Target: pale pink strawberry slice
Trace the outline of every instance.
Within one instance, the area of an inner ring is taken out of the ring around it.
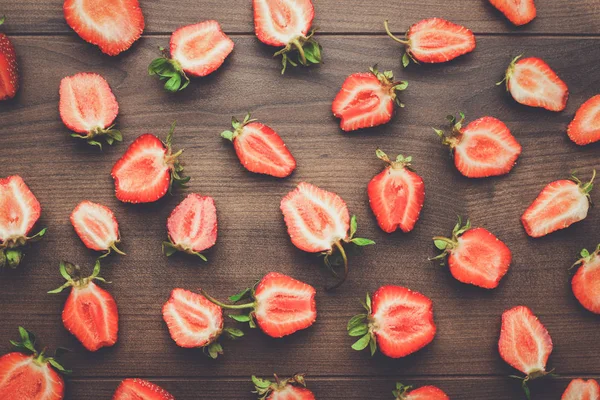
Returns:
[[[560,400],[600,400],[600,386],[596,380],[592,379],[587,380],[581,379],[573,379],[569,384],[562,396]]]
[[[76,232],[87,248],[98,251],[105,251],[107,256],[113,250],[119,254],[125,254],[115,246],[120,242],[119,226],[113,212],[107,207],[100,204],[85,200],[78,204],[71,214],[70,220]]]

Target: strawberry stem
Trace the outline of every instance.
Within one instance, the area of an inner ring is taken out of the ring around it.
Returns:
[[[210,301],[215,304],[223,308],[230,309],[246,309],[253,308],[257,307],[255,302],[244,304],[226,304],[220,301],[209,295],[202,289],[200,289],[200,293]]]
[[[116,243],[117,242],[113,242],[110,248],[118,254],[122,255],[126,255],[126,253],[117,248]]]
[[[334,243],[334,244],[339,251],[344,263],[344,273],[342,277],[337,283],[332,286],[326,288],[326,290],[333,290],[337,288],[342,285],[345,281],[347,277],[349,272],[348,261],[346,253],[342,245],[339,241],[338,241]]]
[[[397,37],[390,31],[388,23],[388,20],[385,20],[384,23],[385,30],[388,36],[394,40],[395,41],[404,45],[409,45],[409,41],[400,39]]]
[[[296,39],[292,40],[291,44],[292,44],[297,48],[301,62],[304,66],[305,64],[306,66],[307,62],[305,54],[303,47],[303,43],[302,45],[297,37]]]

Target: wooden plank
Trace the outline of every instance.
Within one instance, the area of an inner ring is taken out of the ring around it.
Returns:
[[[441,17],[466,26],[474,31],[483,33],[594,34],[600,34],[600,6],[596,0],[572,0],[567,5],[559,1],[537,1],[538,16],[532,23],[524,27],[516,28],[509,23],[504,16],[484,0],[456,0],[450,5],[443,0],[416,0],[394,1],[385,4],[355,0],[315,0],[316,15],[314,26],[327,33],[383,32],[383,20],[389,19],[394,29],[403,31],[422,18]],[[200,2],[193,0],[180,0],[176,7],[170,2],[155,0],[140,0],[146,21],[146,33],[169,33],[180,26],[208,19],[216,19],[221,23],[226,32],[247,33],[254,32],[251,1],[242,2],[234,0],[208,0]],[[63,19],[62,0],[25,0],[9,2],[3,5],[3,11],[10,20],[3,29],[10,33],[63,33],[72,32]]]
[[[78,379],[137,375],[178,378],[246,377],[258,371],[288,373],[305,371],[312,376],[345,377],[397,376],[504,375],[515,372],[501,361],[496,349],[502,310],[520,303],[530,306],[547,326],[556,345],[549,364],[562,374],[600,374],[598,318],[579,308],[570,291],[568,269],[580,248],[597,245],[600,211],[592,209],[586,222],[539,240],[526,238],[518,218],[545,183],[579,169],[584,177],[600,165],[597,146],[578,148],[567,139],[564,130],[577,107],[600,86],[599,41],[591,39],[529,38],[483,37],[476,53],[444,66],[413,66],[398,75],[411,83],[401,99],[408,105],[388,126],[353,134],[341,134],[329,106],[345,77],[376,62],[399,71],[399,54],[393,43],[369,36],[323,37],[323,45],[330,49],[324,66],[280,76],[277,63],[253,37],[237,37],[235,53],[214,76],[196,81],[177,97],[162,92],[159,83],[146,75],[145,68],[167,37],[144,38],[136,49],[117,59],[105,57],[73,37],[16,37],[15,44],[20,51],[25,86],[15,101],[2,104],[0,111],[0,145],[1,175],[21,174],[38,197],[44,208],[40,226],[49,226],[48,237],[31,248],[20,270],[0,277],[0,354],[9,351],[8,339],[15,337],[18,324],[33,330],[50,346],[63,345],[76,350],[66,361]],[[199,352],[180,349],[170,340],[159,310],[173,287],[205,288],[221,298],[233,293],[274,269],[317,286],[319,317],[314,327],[282,340],[272,340],[254,330],[242,341],[225,343],[226,355],[214,363]],[[120,340],[116,346],[90,355],[60,325],[60,312],[66,296],[44,294],[61,283],[57,265],[62,258],[90,266],[95,255],[85,250],[67,220],[74,206],[85,198],[111,206],[120,222],[126,256],[107,259],[104,274],[121,310]],[[376,239],[377,245],[352,255],[350,281],[333,294],[321,290],[326,274],[317,258],[303,253],[291,245],[278,207],[281,197],[303,179],[340,194],[358,217],[360,235]],[[439,335],[425,350],[400,361],[353,352],[344,327],[349,317],[361,311],[358,298],[384,284],[404,284],[433,298]],[[182,158],[192,179],[190,189],[151,205],[136,206],[120,204],[114,197],[110,168],[136,136],[149,131],[164,136],[172,119],[179,121],[174,146],[187,148]],[[430,126],[443,124],[446,113],[464,110],[470,119],[489,114],[505,120],[523,146],[523,156],[509,177],[472,181],[459,176]],[[429,238],[436,234],[448,234],[457,214],[469,214],[475,224],[487,227],[509,245],[515,255],[511,271],[497,290],[487,292],[456,283],[445,270],[426,260],[435,253]],[[119,126],[124,130],[125,142],[101,152],[71,138],[60,121],[57,109],[59,80],[66,75],[91,70],[105,75],[120,101]],[[387,235],[378,230],[368,206],[365,185],[382,167],[373,155],[377,145],[391,153],[412,154],[428,190],[421,220],[412,233]],[[279,131],[300,163],[292,178],[281,181],[245,173],[229,144],[218,137],[232,116],[249,111]],[[206,264],[185,256],[166,260],[160,250],[166,217],[185,194],[194,191],[215,197],[219,213],[220,237]],[[556,114],[517,105],[495,84],[513,55],[523,52],[545,58],[570,86],[571,98],[566,112]],[[231,399],[247,389],[247,384],[222,388]],[[511,399],[511,390],[503,379],[494,389]],[[475,393],[488,393],[486,387],[468,383]],[[390,391],[386,381],[381,393]],[[101,386],[108,394],[113,387]]]

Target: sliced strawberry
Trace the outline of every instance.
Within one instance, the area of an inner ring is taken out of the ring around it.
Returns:
[[[600,400],[600,386],[596,380],[592,379],[587,380],[579,379],[573,379],[568,386],[562,396],[560,400]]]
[[[498,344],[500,355],[505,362],[526,375],[523,381],[523,387],[526,393],[529,393],[527,386],[528,381],[547,375],[546,368],[546,364],[549,356],[553,349],[552,340],[546,329],[530,309],[524,306],[518,306],[504,312],[502,316],[502,323],[500,336]]]
[[[164,56],[152,61],[148,69],[150,75],[157,75],[161,81],[165,81],[164,88],[170,92],[176,92],[185,89],[190,83],[189,76],[202,77],[210,74],[219,68],[234,48],[234,43],[222,30],[218,22],[213,20],[209,20],[195,24],[181,27],[171,34],[170,49],[171,59],[163,49]]]
[[[449,397],[440,389],[434,386],[424,386],[416,389],[412,389],[412,386],[407,386],[397,382],[396,386],[396,390],[393,391],[394,396],[396,396],[396,400],[449,400]]]
[[[0,33],[0,101],[13,98],[16,94],[19,88],[19,72],[15,49],[11,41],[4,33]],[[5,22],[5,17],[0,17],[0,26]]]
[[[60,97],[59,104],[59,110],[62,121],[68,128],[77,133],[70,136],[86,140],[90,144],[102,147],[100,143],[94,139],[102,135],[110,145],[115,141],[122,141],[122,135],[120,131],[113,129],[113,123],[118,113],[119,107],[115,97],[107,81],[101,76],[95,73],[79,73],[72,76],[66,77],[61,80],[59,92]]]
[[[183,169],[177,158],[184,150],[172,153],[171,146],[175,126],[174,122],[165,142],[163,142],[152,134],[144,134],[138,137],[129,147],[125,153],[114,165],[111,174],[115,182],[116,197],[123,202],[138,203],[156,202],[172,189],[173,184],[184,186],[191,178],[179,176]]]
[[[321,46],[313,39],[314,30],[308,35],[314,16],[314,8],[311,0],[253,0],[255,32],[258,39],[267,45],[280,47],[286,46],[274,55],[282,55],[283,74],[288,63],[295,67],[299,64],[306,66],[321,63]]]
[[[593,181],[596,173],[595,169],[592,178],[589,182],[583,183],[573,175],[571,180],[560,180],[552,182],[545,187],[521,217],[521,221],[528,235],[535,238],[544,236],[555,231],[566,228],[573,224],[586,218],[591,202],[590,193],[593,187]]]
[[[107,207],[100,204],[85,200],[78,204],[71,214],[70,220],[76,232],[87,248],[98,251],[105,251],[107,256],[113,250],[119,254],[125,254],[115,246],[120,242],[119,228],[118,223],[112,211]]]
[[[41,208],[40,204],[35,196],[20,176],[16,175],[6,178],[0,179],[0,269],[6,266],[12,268],[16,268],[19,264],[22,258],[22,252],[20,248],[30,241],[37,241],[46,233],[46,228],[32,236],[27,236],[41,215]]]
[[[35,348],[35,336],[20,326],[21,342],[11,341],[20,350],[32,354],[28,355],[18,352],[13,352],[0,357],[0,398],[8,400],[62,400],[64,396],[64,380],[57,372],[67,372],[57,361],[54,357],[46,357],[43,350],[40,354]]]
[[[533,107],[539,107],[558,112],[564,110],[567,103],[569,92],[567,86],[549,66],[541,59],[532,57],[528,58],[522,58],[518,55],[511,63],[506,72],[505,78],[507,89],[518,103]]]
[[[480,178],[503,175],[509,173],[515,165],[517,159],[521,153],[522,148],[505,124],[501,121],[492,117],[482,117],[470,123],[463,128],[465,115],[460,112],[460,119],[456,119],[453,115],[448,117],[452,126],[451,130],[447,132],[443,130],[434,128],[434,130],[442,140],[443,144],[449,146],[454,156],[455,165],[459,172],[468,178]]]
[[[383,151],[377,149],[376,155],[387,164],[386,168],[369,182],[367,191],[371,208],[381,229],[389,234],[399,228],[404,232],[410,232],[414,227],[418,219],[423,205],[425,193],[424,183],[421,177],[412,170],[411,165],[412,157],[398,156],[395,161],[391,161]]]
[[[169,330],[170,335],[177,345],[184,348],[201,348],[218,346],[217,340],[223,331],[223,315],[222,308],[214,304],[201,295],[179,288],[172,290],[169,300],[163,306],[162,310],[163,318]]]
[[[303,374],[297,374],[292,377],[287,379],[281,379],[276,375],[274,375],[275,383],[267,379],[259,378],[253,375],[252,377],[252,381],[255,386],[255,392],[260,400],[314,400],[315,398],[314,394],[304,386],[306,386],[305,379]]]
[[[582,306],[588,310],[596,314],[600,314],[600,244],[595,251],[590,254],[585,248],[580,252],[581,258],[573,266],[580,265],[578,270],[572,280],[572,290],[575,296]]]
[[[207,261],[206,257],[199,253],[215,245],[217,238],[217,215],[214,200],[210,197],[197,194],[189,194],[172,212],[167,221],[167,228],[170,242],[163,242],[163,251],[168,257],[176,252],[181,251],[198,256],[203,260]]]
[[[395,81],[392,71],[379,72],[376,66],[371,68],[369,73],[356,73],[349,76],[344,82],[341,89],[336,96],[332,104],[332,111],[334,116],[341,119],[340,124],[341,129],[345,131],[353,131],[359,129],[372,127],[384,124],[390,121],[394,112],[395,105],[404,107],[397,96],[398,91],[405,90],[408,85],[407,81]]]
[[[116,343],[118,334],[118,312],[117,305],[112,295],[95,284],[93,280],[106,281],[99,276],[100,270],[100,261],[97,259],[92,275],[88,277],[82,277],[79,266],[64,262],[60,262],[60,273],[68,281],[57,289],[47,292],[53,294],[62,292],[65,288],[72,287],[71,291],[63,309],[62,318],[65,328],[78,339],[87,350],[96,351],[103,347],[110,347]]]
[[[472,228],[468,219],[464,227],[460,218],[452,233],[452,238],[438,237],[433,238],[435,246],[444,252],[431,259],[443,259],[448,258],[447,262],[452,276],[458,281],[488,289],[496,288],[503,277],[508,271],[512,258],[511,251],[505,244],[484,228]]]
[[[159,386],[151,382],[138,378],[129,378],[122,381],[113,396],[112,400],[175,400],[175,397]]]
[[[509,21],[518,26],[524,25],[532,21],[536,16],[536,8],[534,0],[489,0],[492,5],[504,14]]]
[[[334,289],[343,283],[348,273],[348,263],[343,243],[352,243],[358,246],[364,246],[374,244],[374,242],[368,239],[354,237],[357,227],[356,216],[350,217],[346,204],[337,194],[323,190],[309,183],[301,182],[296,189],[288,193],[282,200],[280,205],[291,241],[295,246],[304,251],[315,253],[320,253],[325,256],[325,264],[330,267],[334,266],[330,259],[335,250],[339,251],[344,267],[344,274],[340,281],[329,289]]]
[[[585,145],[599,141],[600,141],[600,95],[596,95],[585,102],[577,111],[574,118],[568,127],[567,134],[572,141],[579,145]]]
[[[70,27],[84,40],[99,47],[102,52],[108,55],[115,56],[130,48],[133,43],[140,38],[144,28],[144,18],[138,0],[105,0],[101,1],[65,0],[63,8],[65,20]]]
[[[364,305],[368,314],[360,314],[353,317],[349,322],[347,328],[350,336],[361,336],[351,347],[359,351],[369,347],[372,356],[378,347],[383,355],[393,358],[404,357],[421,349],[432,341],[436,332],[436,327],[433,320],[433,306],[431,300],[425,296],[404,287],[388,285],[379,288],[374,294],[372,300],[368,294]]]
[[[388,35],[397,42],[402,44],[406,47],[406,51],[402,58],[403,67],[407,67],[411,60],[417,63],[421,62],[426,63],[441,63],[449,61],[474,50],[476,46],[475,36],[472,31],[469,29],[440,18],[431,18],[422,20],[411,26],[406,34],[406,39],[400,39],[392,34],[389,28],[387,20],[384,23],[385,29]]]
[[[232,124],[233,130],[227,130],[221,133],[222,137],[233,142],[234,147],[241,164],[248,170],[252,172],[269,175],[280,178],[288,177],[296,167],[296,161],[287,147],[279,135],[271,128],[259,122],[255,119],[252,120],[249,112],[241,122],[232,116]]]

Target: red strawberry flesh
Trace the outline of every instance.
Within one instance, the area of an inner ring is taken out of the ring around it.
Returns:
[[[217,237],[217,213],[214,201],[211,197],[194,194],[189,194],[173,211],[167,221],[167,228],[171,242],[185,251],[200,252],[211,247],[216,243]]]
[[[99,251],[105,251],[110,249],[120,240],[119,235],[119,227],[113,212],[108,208],[100,204],[95,203],[86,200],[80,203],[71,213],[70,220],[76,232],[86,246],[91,249]]]
[[[578,145],[585,145],[599,141],[600,141],[600,95],[596,95],[588,100],[578,109],[572,122],[569,124],[567,133],[570,139]]]
[[[19,88],[19,72],[15,49],[10,39],[4,34],[0,32],[0,101],[13,98],[16,94]]]
[[[298,37],[306,36],[311,26],[314,15],[314,8],[311,0],[253,0],[255,31],[257,36],[260,41],[268,45],[275,46],[285,46]]]
[[[0,243],[16,240],[20,238],[26,237],[41,215],[41,207],[39,202],[20,176],[15,175],[0,180]]]
[[[526,24],[530,22],[535,18],[537,13],[534,0],[489,0],[491,4],[505,15],[513,24],[518,26]]]
[[[600,314],[600,255],[598,255],[598,250],[590,256],[580,260],[581,265],[573,277],[572,282],[572,290],[575,296],[582,306],[591,312],[596,314]]]
[[[0,357],[0,398],[8,400],[62,400],[64,395],[64,382],[57,372],[53,370],[49,364],[36,362],[34,355],[27,355],[17,352],[13,352]]]
[[[600,386],[596,380],[592,379],[587,380],[581,379],[573,379],[569,384],[562,396],[560,400],[600,400]]]
[[[113,396],[112,400],[175,400],[175,397],[159,386],[151,382],[138,378],[130,378],[122,381]]]

